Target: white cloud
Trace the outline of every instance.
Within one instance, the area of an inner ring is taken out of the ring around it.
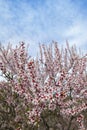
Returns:
[[[78,19],[77,23],[76,23],[72,26],[69,28],[68,29],[65,33],[65,35],[69,41],[71,45],[74,44],[76,44],[77,47],[79,47],[84,50],[87,50],[87,45],[86,47],[87,43],[87,30],[85,29],[87,25],[84,21],[79,21]]]
[[[36,51],[38,51],[38,42],[43,43],[53,40],[55,40],[59,42],[59,43],[64,42],[67,40],[65,39],[69,40],[70,44],[77,43],[75,44],[79,47],[80,46],[84,48],[84,46],[86,46],[87,37],[86,35],[87,33],[86,28],[85,30],[87,24],[86,23],[87,19],[81,11],[81,5],[80,7],[78,3],[75,3],[70,0],[53,0],[49,0],[45,1],[42,3],[36,3],[35,7],[31,6],[31,3],[27,1],[17,1],[17,0],[13,2],[12,0],[6,1],[8,0],[1,0],[0,3],[0,20],[0,38],[1,42],[6,44],[7,43],[9,42],[17,44],[20,41],[24,41],[30,44],[31,50],[30,52],[35,55]],[[33,2],[31,0],[29,1]]]

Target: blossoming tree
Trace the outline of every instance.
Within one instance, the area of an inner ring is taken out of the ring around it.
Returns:
[[[6,80],[2,83],[1,82],[0,87],[5,86],[2,84],[7,84],[6,89],[10,86],[11,90],[12,93],[16,93],[19,97],[23,99],[23,100],[19,102],[22,102],[22,109],[24,109],[24,113],[22,110],[27,120],[27,122],[34,130],[34,128],[38,130],[42,129],[45,130],[51,130],[49,129],[56,130],[86,130],[87,128],[87,124],[86,126],[87,120],[87,54],[85,55],[80,55],[77,51],[75,47],[76,46],[71,47],[70,48],[68,43],[66,44],[66,48],[62,48],[60,49],[57,43],[53,41],[53,44],[48,46],[44,45],[39,45],[40,51],[39,56],[35,58],[29,57],[25,47],[25,44],[22,42],[18,48],[17,46],[14,50],[11,46],[6,47],[8,48],[6,49],[3,47],[0,48],[0,69],[2,73],[2,75]],[[12,94],[10,97],[5,100],[10,104],[14,104],[12,105],[15,106],[15,111],[17,115],[18,108],[19,110],[18,105],[21,104],[14,103],[15,98],[11,99]],[[21,129],[27,129],[22,127],[24,126],[17,127]],[[17,118],[17,119],[14,120],[18,120],[18,116],[14,118]]]

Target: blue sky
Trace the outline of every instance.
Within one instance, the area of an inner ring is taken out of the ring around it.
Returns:
[[[49,43],[53,40],[58,42],[60,44],[64,44],[64,46],[67,39],[71,45],[75,43],[77,47],[79,47],[86,52],[87,52],[87,0],[0,0],[0,42],[4,45],[5,45],[10,42],[15,45],[19,43],[21,41],[23,41],[30,44],[30,51],[31,55],[35,55],[38,50],[38,43]]]

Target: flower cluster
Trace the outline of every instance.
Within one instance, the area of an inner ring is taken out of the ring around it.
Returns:
[[[25,44],[22,42],[20,46],[15,49],[10,48],[7,50],[1,48],[0,57],[1,57],[0,62],[0,69],[7,80],[12,86],[12,91],[17,93],[18,94],[23,97],[26,103],[23,105],[28,105],[29,107],[27,111],[25,113],[27,116],[29,120],[29,124],[36,124],[42,120],[42,116],[41,115],[44,111],[49,110],[54,111],[58,109],[59,109],[59,114],[60,114],[64,117],[68,116],[67,117],[69,118],[73,117],[77,119],[77,123],[79,122],[80,129],[81,125],[83,129],[84,125],[83,116],[83,111],[87,111],[87,55],[83,56],[80,56],[77,52],[75,48],[73,47],[70,48],[68,42],[66,48],[61,50],[59,48],[57,43],[55,43],[51,46],[47,47],[44,45],[40,46],[40,57],[36,58],[37,59],[32,58],[28,58],[28,53],[25,48]]]

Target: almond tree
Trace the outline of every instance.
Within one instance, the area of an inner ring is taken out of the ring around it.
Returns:
[[[23,98],[23,101],[22,101],[25,112],[27,122],[34,130],[34,128],[40,130],[40,129],[47,130],[53,129],[64,130],[86,130],[87,128],[87,124],[86,126],[87,120],[87,67],[87,53],[86,55],[82,55],[78,53],[76,48],[75,46],[69,47],[69,44],[67,43],[65,48],[60,49],[57,43],[53,41],[53,44],[48,46],[44,45],[39,45],[40,51],[39,56],[36,58],[29,57],[25,47],[25,44],[22,42],[19,47],[17,47],[14,49],[10,46],[6,49],[3,47],[0,48],[0,68],[2,72],[2,76],[4,76],[6,80],[4,81],[5,82],[12,87],[11,88],[12,93],[16,93],[21,97]],[[24,128],[20,126],[20,130]],[[16,110],[17,112],[17,108],[15,108]]]

